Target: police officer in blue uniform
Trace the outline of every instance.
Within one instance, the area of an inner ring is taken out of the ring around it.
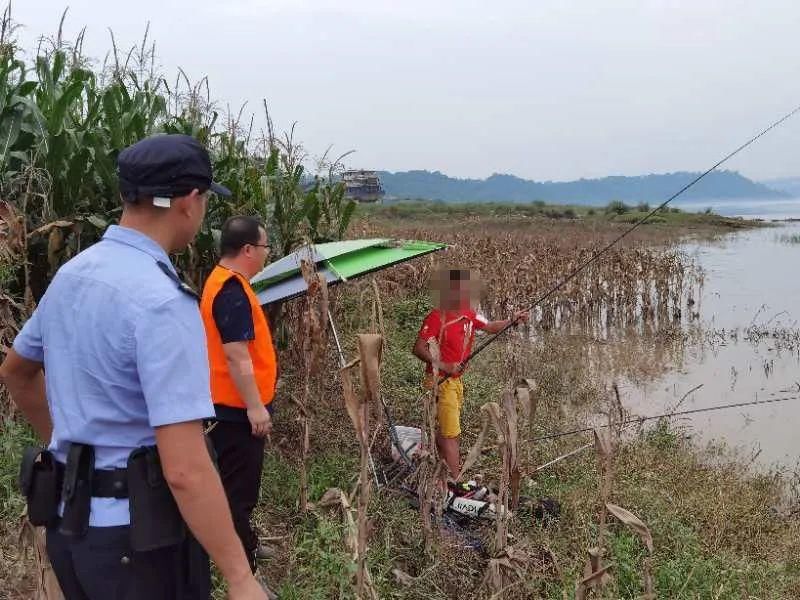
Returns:
[[[202,430],[202,419],[213,417],[205,336],[196,296],[180,280],[167,254],[184,249],[198,232],[204,217],[209,193],[231,194],[213,181],[208,152],[193,138],[182,135],[155,135],[121,151],[117,162],[123,210],[119,226],[110,226],[100,241],[61,266],[0,368],[0,380],[48,448],[26,450],[19,478],[32,524],[47,526],[47,551],[66,600],[206,599],[210,596],[209,554],[226,580],[231,599],[260,599],[268,597],[253,575],[232,522],[230,510]]]

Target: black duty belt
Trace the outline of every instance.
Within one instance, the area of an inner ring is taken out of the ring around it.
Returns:
[[[92,471],[91,490],[91,496],[96,497],[125,499],[129,497],[127,475],[127,468],[117,468],[109,470],[97,469]],[[57,489],[61,489],[64,477],[65,467],[64,463],[56,462]]]

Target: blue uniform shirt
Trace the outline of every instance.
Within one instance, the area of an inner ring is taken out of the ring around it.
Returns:
[[[125,468],[130,452],[139,446],[155,444],[154,427],[213,417],[205,334],[197,302],[160,269],[156,261],[162,261],[175,272],[164,250],[148,237],[130,228],[111,226],[100,241],[61,266],[35,311],[13,343],[17,353],[28,359],[44,363],[47,397],[54,428],[49,447],[59,461],[65,462],[67,442],[88,443],[95,447],[95,469]],[[116,526],[130,523],[128,499],[92,498],[90,526]]]

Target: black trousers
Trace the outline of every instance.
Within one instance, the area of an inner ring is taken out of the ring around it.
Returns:
[[[241,540],[254,573],[256,569],[255,553],[258,546],[258,537],[251,524],[251,515],[258,501],[263,467],[263,459],[265,439],[252,436],[249,422],[242,423],[238,422],[217,421],[217,425],[209,432],[217,457],[217,462],[221,478],[229,503],[235,529]]]
[[[199,544],[189,534],[183,544],[146,552],[133,552],[130,547],[128,526],[108,527],[90,527],[86,536],[79,539],[67,537],[59,533],[56,526],[47,529],[47,552],[60,586],[67,600],[209,600],[211,591],[210,568],[208,556]]]

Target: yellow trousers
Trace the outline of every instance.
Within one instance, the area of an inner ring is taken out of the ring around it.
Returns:
[[[464,396],[463,380],[459,377],[447,379],[439,385],[437,407],[438,431],[443,438],[454,438],[459,436],[461,432],[460,421],[460,414]],[[426,375],[423,385],[428,391],[433,387],[433,375]]]

